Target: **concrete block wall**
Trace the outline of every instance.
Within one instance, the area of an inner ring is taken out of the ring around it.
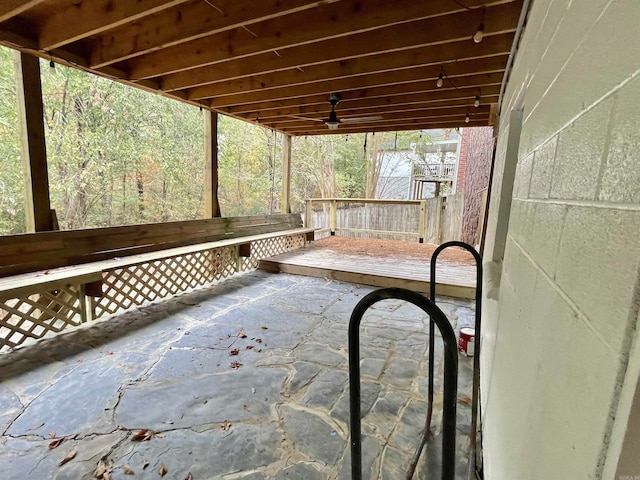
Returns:
[[[640,411],[640,395],[636,395],[640,366],[638,327],[640,304],[640,54],[640,0],[534,0],[503,102],[487,231],[483,352],[482,403],[485,475],[488,480],[556,480],[622,479],[621,475],[640,475],[639,455],[629,455],[640,437],[640,427],[628,421]],[[522,109],[521,134],[517,145],[509,145],[510,131],[520,126],[510,123],[510,111]],[[516,170],[512,185],[507,172],[515,166]],[[504,248],[500,239],[506,229]]]

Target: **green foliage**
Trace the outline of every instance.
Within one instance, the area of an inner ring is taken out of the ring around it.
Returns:
[[[191,219],[202,217],[203,204],[204,144],[202,115],[193,107],[75,70],[58,66],[54,71],[43,63],[41,67],[52,207],[57,210],[61,228],[77,228]]]
[[[193,219],[203,217],[205,164],[203,115],[197,108],[60,65],[52,70],[44,60],[41,65],[48,165],[52,207],[56,210],[61,229],[68,229]],[[223,216],[231,216],[273,213],[279,211],[282,161],[282,136],[266,129],[220,115],[218,127],[219,159],[219,197]],[[355,198],[365,196],[368,175],[371,171],[372,153],[365,154],[365,134],[293,138],[292,146],[291,199],[293,211],[302,211],[305,198],[338,196]],[[20,144],[12,50],[0,47],[0,235],[25,231],[25,178],[20,153]],[[406,149],[423,139],[418,132],[385,134],[376,141],[380,150]]]
[[[22,233],[25,229],[25,212],[24,177],[20,155],[20,145],[14,74],[12,51],[5,48],[0,48],[0,233]]]

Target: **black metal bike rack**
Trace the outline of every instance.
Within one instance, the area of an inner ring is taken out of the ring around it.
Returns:
[[[418,293],[409,290],[397,288],[385,288],[369,293],[355,307],[350,319],[349,328],[349,370],[350,404],[351,454],[351,462],[352,480],[362,480],[361,398],[360,381],[360,345],[359,326],[365,312],[374,304],[384,299],[400,299],[411,303],[424,311],[430,318],[430,329],[434,323],[438,325],[444,344],[444,383],[442,433],[442,463],[441,480],[453,480],[455,475],[457,377],[458,373],[458,361],[457,344],[455,334],[446,316],[435,303]],[[434,337],[431,333],[430,339]]]
[[[478,252],[469,244],[459,241],[451,241],[442,244],[436,248],[431,258],[430,267],[430,299],[435,305],[436,301],[436,265],[439,254],[446,249],[452,247],[460,247],[470,252],[474,257],[476,264],[475,324],[474,353],[472,396],[472,416],[470,438],[471,453],[470,460],[470,476],[476,469],[476,460],[478,412],[480,373],[480,347],[481,323],[482,281],[483,273],[482,260]],[[427,418],[425,426],[425,432],[418,452],[411,468],[415,469],[420,453],[430,434],[431,421],[433,408],[434,384],[434,358],[435,334],[434,321],[430,318],[429,331],[429,353],[428,405]]]

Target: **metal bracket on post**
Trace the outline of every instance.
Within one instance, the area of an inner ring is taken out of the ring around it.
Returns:
[[[360,359],[359,328],[363,315],[371,306],[379,301],[387,299],[400,299],[411,303],[424,311],[437,324],[442,336],[444,344],[444,386],[442,432],[442,480],[453,480],[455,476],[456,424],[456,409],[458,362],[457,346],[455,334],[445,314],[430,300],[418,293],[409,290],[397,288],[386,288],[369,293],[357,304],[352,313],[349,325],[349,374],[350,396],[351,464],[352,480],[362,480],[361,400],[360,377]]]
[[[436,301],[436,264],[439,254],[446,249],[452,247],[458,247],[468,250],[473,256],[476,263],[475,325],[475,335],[472,396],[472,415],[470,441],[471,451],[469,467],[469,478],[475,478],[477,439],[480,369],[480,351],[481,321],[482,289],[482,279],[483,275],[482,260],[479,253],[469,244],[459,241],[451,241],[442,244],[436,248],[431,258],[430,267],[430,299],[435,305]],[[427,418],[425,424],[425,431],[422,444],[425,444],[430,432],[433,408],[434,386],[434,359],[435,334],[434,321],[430,318],[429,327],[429,358],[428,405]],[[416,458],[413,463],[418,463]]]

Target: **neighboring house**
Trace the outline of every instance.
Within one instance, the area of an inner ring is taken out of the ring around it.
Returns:
[[[455,129],[436,129],[423,132],[432,140],[423,144],[413,143],[409,149],[388,151],[384,153],[376,191],[376,198],[387,199],[420,199],[436,197],[443,193],[454,194],[456,190],[458,167],[459,148],[461,136]],[[443,189],[442,185],[449,186]]]

